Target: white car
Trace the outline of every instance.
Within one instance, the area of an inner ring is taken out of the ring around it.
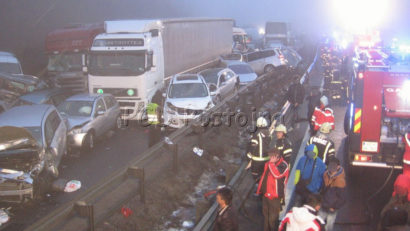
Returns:
[[[257,79],[258,76],[257,75],[250,65],[244,62],[236,61],[231,61],[226,64],[226,66],[239,76],[239,82],[240,86],[243,86],[248,84],[252,82]]]
[[[12,54],[8,52],[4,52],[0,51],[0,72],[11,74],[23,74],[23,73],[19,60]]]
[[[207,110],[208,110],[214,106],[212,98],[206,82],[201,76],[194,74],[185,74],[183,75],[177,75],[172,78],[166,93],[163,94],[165,98],[163,116],[164,124],[172,128],[181,128],[189,121],[194,119]]]
[[[227,68],[215,68],[211,69],[208,69],[200,72],[199,75],[204,79],[208,86],[210,93],[216,104],[222,101],[222,99],[230,95],[236,91],[239,87],[239,77],[231,69]]]

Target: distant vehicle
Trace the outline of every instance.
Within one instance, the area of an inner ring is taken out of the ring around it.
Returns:
[[[248,50],[248,46],[247,45],[249,41],[248,35],[244,29],[237,27],[233,27],[233,42],[232,51],[235,52],[245,52]]]
[[[104,23],[95,23],[93,24],[77,24],[69,25],[61,29],[55,30],[47,34],[45,45],[45,49],[48,56],[47,74],[47,78],[52,82],[55,87],[70,89],[76,92],[84,92],[88,91],[88,79],[87,74],[83,74],[87,69],[87,60],[91,46],[96,35],[104,32]]]
[[[172,128],[181,128],[189,121],[196,118],[205,111],[208,110],[214,106],[212,98],[205,80],[201,76],[192,74],[185,74],[183,75],[177,75],[172,78],[167,91],[164,95],[165,99],[163,115],[164,120],[164,124]]]
[[[69,149],[73,149],[80,148],[84,151],[92,150],[95,146],[96,139],[104,134],[109,130],[121,128],[121,121],[119,104],[111,94],[80,94],[78,95],[74,95],[58,106],[58,109],[62,116],[67,120],[68,126],[68,141]]]
[[[125,120],[140,120],[144,118],[144,110],[149,102],[162,103],[161,92],[172,77],[180,73],[194,72],[206,66],[212,66],[217,64],[220,55],[230,53],[232,49],[232,31],[233,19],[188,18],[184,19],[106,21],[105,26],[106,32],[97,36],[94,40],[89,61],[89,93],[111,93],[119,102]]]
[[[290,37],[290,33],[288,24],[284,22],[266,22],[265,29],[265,45],[271,44],[274,43],[282,44],[286,46],[288,44]]]
[[[20,62],[19,61],[13,54],[8,52],[4,52],[0,51],[0,72],[11,74],[23,74],[23,73]]]
[[[222,101],[222,99],[230,95],[239,89],[239,77],[231,69],[227,68],[212,68],[214,69],[209,69],[202,71],[198,74],[204,79],[208,86],[210,93],[213,98],[215,103],[217,104]]]
[[[254,71],[250,65],[244,62],[236,61],[231,61],[226,64],[226,67],[232,70],[235,74],[239,76],[240,83],[239,81],[239,83],[241,86],[246,85],[252,82],[257,79],[258,76],[257,75]]]
[[[62,157],[66,152],[66,138],[67,128],[62,118],[54,106],[50,105],[32,105],[28,106],[18,106],[0,114],[0,200],[8,202],[24,202],[27,198],[31,199],[41,197],[52,183],[52,179],[58,177],[59,173],[58,168],[61,161]]]
[[[66,100],[66,99],[74,94],[71,90],[54,88],[55,89],[48,89],[37,91],[27,94],[20,96],[19,101],[20,104],[28,105],[37,104],[51,104],[57,107],[59,105]]]
[[[272,73],[277,72],[286,67],[286,61],[284,57],[281,53],[279,49],[268,49],[264,50],[260,50],[246,53],[245,54],[235,53],[229,55],[221,56],[222,61],[226,63],[233,60],[245,62],[249,64],[255,72],[259,75],[266,73]]]
[[[40,90],[48,88],[48,86],[45,82],[34,76],[28,75],[12,74],[4,73],[0,73],[0,100],[3,100],[9,102],[16,100],[20,96],[32,92],[36,90]]]

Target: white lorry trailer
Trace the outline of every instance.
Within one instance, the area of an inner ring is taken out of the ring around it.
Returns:
[[[146,105],[152,101],[158,102],[161,97],[160,91],[168,80],[174,75],[180,73],[194,72],[202,67],[211,66],[217,63],[220,55],[231,53],[233,19],[204,19],[187,18],[183,19],[147,20],[133,20],[105,21],[105,33],[96,36],[93,43],[89,60],[89,72],[88,76],[90,93],[112,93],[117,99],[121,107],[123,120],[141,120]]]

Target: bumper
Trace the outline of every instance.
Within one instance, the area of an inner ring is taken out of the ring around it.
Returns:
[[[381,168],[387,168],[402,169],[402,166],[400,165],[388,165],[387,163],[375,162],[367,162],[353,161],[351,164],[354,166],[372,167]]]
[[[86,133],[79,133],[77,134],[68,134],[67,138],[68,144],[71,147],[82,147],[82,145],[86,135]]]
[[[181,128],[189,123],[189,122],[198,117],[197,115],[174,115],[164,114],[164,124],[172,128],[177,128],[175,129]]]

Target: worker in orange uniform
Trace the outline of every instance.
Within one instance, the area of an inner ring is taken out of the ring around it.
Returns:
[[[312,135],[315,135],[318,130],[320,129],[321,125],[325,123],[329,123],[334,131],[335,127],[335,120],[333,112],[333,110],[328,107],[329,103],[328,99],[325,95],[320,98],[320,106],[315,108],[311,120],[311,122],[313,129],[311,132]]]

